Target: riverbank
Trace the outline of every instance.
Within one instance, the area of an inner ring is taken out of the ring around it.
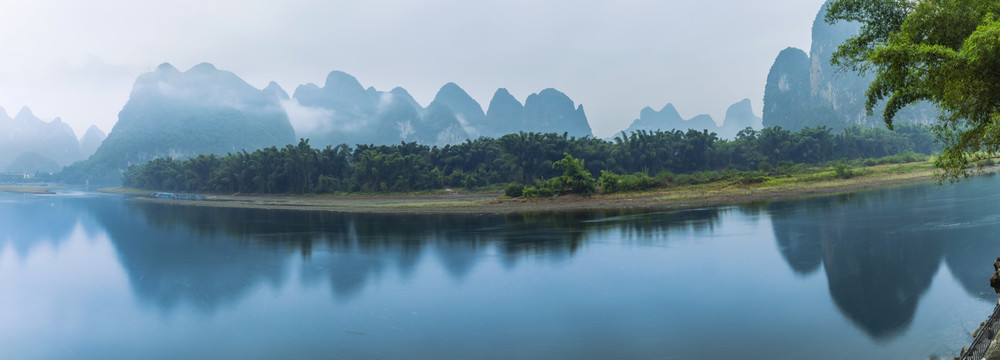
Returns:
[[[53,194],[52,190],[58,188],[57,186],[37,185],[0,185],[0,192],[24,193],[31,194]]]
[[[884,165],[854,169],[856,175],[846,179],[835,177],[833,169],[818,167],[797,175],[772,178],[756,184],[721,182],[656,189],[644,192],[589,196],[571,195],[540,199],[509,199],[496,192],[443,191],[425,194],[363,194],[329,195],[207,195],[204,201],[159,199],[136,197],[141,201],[199,206],[268,209],[311,210],[363,213],[510,213],[624,209],[671,209],[768,201],[807,196],[824,195],[933,181],[936,170],[931,161],[913,163]],[[145,194],[149,191],[115,188],[102,191],[129,194]],[[995,166],[984,170],[990,173],[997,171]]]

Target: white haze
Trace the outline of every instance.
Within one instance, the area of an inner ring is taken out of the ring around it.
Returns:
[[[316,134],[325,133],[333,129],[332,122],[336,114],[334,111],[318,107],[311,107],[302,105],[296,100],[282,100],[281,104],[286,113],[291,124],[295,130],[297,136],[308,134]]]
[[[383,0],[332,1],[196,0],[157,1],[145,0],[41,0],[0,2],[0,40],[5,54],[0,59],[0,105],[14,113],[26,104],[43,120],[60,116],[81,135],[91,123],[110,131],[136,77],[166,61],[183,70],[205,61],[232,72],[261,89],[272,79],[289,91],[301,84],[322,82],[330,70],[342,70],[379,89],[406,88],[421,104],[428,104],[442,85],[453,80],[486,108],[495,89],[505,86],[512,94],[528,94],[550,87],[557,88],[585,107],[596,136],[608,136],[627,127],[645,105],[658,109],[673,102],[684,118],[707,112],[720,122],[727,106],[749,96],[760,115],[766,73],[778,52],[789,45],[809,49],[811,24],[824,0],[770,1],[723,0],[713,1],[678,0],[550,1],[524,0],[484,1],[438,0],[406,2]]]

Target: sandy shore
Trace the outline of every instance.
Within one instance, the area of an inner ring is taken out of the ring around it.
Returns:
[[[59,187],[54,186],[37,185],[0,185],[0,192],[26,193],[33,194],[50,194],[54,193],[51,190]]]
[[[935,170],[926,168],[897,171],[898,165],[887,165],[875,168],[874,173],[853,178],[815,181],[746,185],[722,183],[688,186],[637,193],[585,196],[570,195],[543,199],[504,199],[500,193],[467,193],[459,192],[419,195],[404,194],[346,195],[208,195],[204,201],[170,200],[136,197],[141,201],[199,206],[269,209],[310,210],[364,213],[497,213],[542,212],[617,209],[670,209],[779,200],[798,197],[831,194],[933,181]],[[143,194],[148,192],[128,189],[105,189],[109,192]]]

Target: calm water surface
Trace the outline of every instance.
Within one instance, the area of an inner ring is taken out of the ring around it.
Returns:
[[[116,196],[70,192],[54,195],[0,194],[0,351],[4,359],[209,358],[457,359],[803,359],[920,359],[955,356],[998,298],[988,286],[993,258],[1000,256],[1000,177],[984,177],[951,186],[918,185],[846,195],[753,205],[666,212],[455,216],[366,215],[206,208],[149,204]]]

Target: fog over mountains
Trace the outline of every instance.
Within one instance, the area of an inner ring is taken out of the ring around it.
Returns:
[[[0,172],[50,172],[59,170],[61,167],[89,156],[105,136],[98,128],[92,127],[82,139],[78,140],[72,129],[59,118],[46,122],[36,117],[28,107],[23,107],[13,118],[0,106]]]
[[[155,71],[140,75],[135,82],[129,99],[119,114],[119,120],[93,157],[96,161],[122,169],[159,157],[189,157],[201,154],[223,154],[274,146],[283,146],[294,141],[294,132],[280,103],[281,92],[274,85],[262,90],[253,87],[231,72],[219,70],[209,63],[202,63],[182,73],[169,64],[162,64]]]
[[[549,88],[528,95],[523,103],[504,88],[498,88],[485,108],[456,83],[445,83],[427,106],[421,104],[401,86],[386,91],[364,86],[353,75],[332,70],[321,85],[311,83],[297,86],[291,96],[274,81],[259,90],[233,73],[204,62],[183,72],[166,63],[152,71],[138,76],[109,136],[93,126],[78,140],[71,129],[58,118],[50,122],[41,121],[25,108],[12,118],[0,108],[0,171],[52,171],[92,155],[90,167],[96,164],[107,174],[158,157],[191,157],[200,154],[227,154],[295,143],[298,138],[308,138],[313,146],[370,144],[387,145],[409,142],[438,146],[459,143],[482,136],[497,137],[517,132],[564,133],[576,137],[594,136],[583,107],[561,91]],[[829,63],[836,46],[859,30],[858,24],[825,24],[825,4],[814,19],[810,53],[791,47],[779,53],[769,71],[765,87],[762,118],[755,116],[748,98],[730,106],[720,126],[707,114],[684,120],[672,103],[658,110],[646,106],[624,131],[651,130],[704,130],[717,133],[719,138],[732,139],[743,129],[779,126],[791,130],[820,126],[839,130],[851,125],[882,126],[880,111],[869,117],[864,110],[865,91],[872,78],[834,69]],[[933,107],[924,104],[903,109],[898,121],[928,123],[938,116]]]
[[[546,89],[529,96],[523,105],[504,89],[498,89],[486,110],[454,82],[443,85],[431,103],[424,108],[403,88],[397,87],[387,92],[370,87],[366,89],[351,75],[338,71],[332,71],[322,87],[312,83],[298,86],[290,99],[284,98],[282,103],[299,137],[310,138],[313,144],[325,145],[350,144],[392,144],[415,141],[422,144],[435,145],[455,144],[482,136],[495,137],[520,131],[531,132],[566,132],[575,137],[593,136],[582,105],[576,106],[569,97],[555,89]]]

